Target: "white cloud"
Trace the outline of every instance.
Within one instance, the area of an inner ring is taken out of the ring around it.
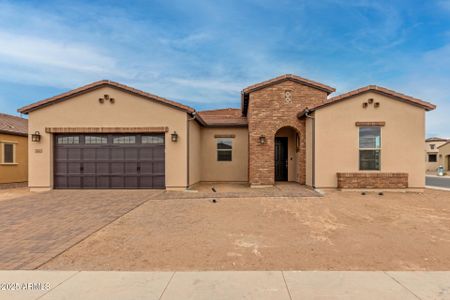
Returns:
[[[115,67],[115,63],[114,59],[101,54],[95,49],[90,46],[71,43],[58,42],[47,39],[33,37],[24,35],[12,34],[0,31],[0,60],[7,63],[15,63],[19,65],[34,65],[38,68],[49,67],[64,69],[70,71],[93,73],[99,74],[110,73],[115,74],[119,71]]]

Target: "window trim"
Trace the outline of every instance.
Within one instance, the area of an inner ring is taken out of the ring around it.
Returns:
[[[382,169],[382,139],[383,141],[382,132],[382,127],[384,126],[358,126],[358,169],[359,171],[370,172],[380,172]],[[374,127],[379,128],[379,132],[380,142],[379,148],[361,148],[360,145],[360,140],[361,136],[360,133],[362,128],[371,128]],[[379,164],[378,169],[373,169],[369,170],[361,168],[361,151],[363,151],[366,150],[379,151]]]
[[[215,138],[216,148],[216,161],[219,162],[232,162],[233,160],[233,138]],[[229,140],[231,143],[231,149],[219,149],[218,147],[220,139],[221,140]],[[219,157],[219,152],[229,152],[230,154],[230,160],[220,160]]]
[[[0,165],[18,165],[17,160],[17,156],[16,152],[17,148],[17,142],[11,141],[0,141],[0,145],[1,155]],[[5,145],[12,145],[13,149],[12,152],[13,158],[13,162],[5,162]]]

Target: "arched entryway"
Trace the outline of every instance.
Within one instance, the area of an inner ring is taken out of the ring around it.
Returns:
[[[275,181],[294,181],[298,182],[299,174],[299,159],[300,141],[300,137],[298,132],[295,128],[288,126],[280,128],[275,135],[274,151],[275,157],[274,156],[275,170]]]

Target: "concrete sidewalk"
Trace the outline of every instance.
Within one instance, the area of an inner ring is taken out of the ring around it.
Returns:
[[[346,272],[334,271],[282,271],[196,272],[131,272],[49,271],[0,271],[0,299],[96,299],[164,299],[216,299],[339,299],[450,299],[450,272],[364,272],[350,271]]]

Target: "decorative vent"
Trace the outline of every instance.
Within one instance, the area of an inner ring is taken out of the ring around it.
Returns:
[[[99,103],[104,104],[102,103],[109,101],[112,105],[115,101],[115,99],[110,97],[108,94],[106,94],[102,97],[104,98],[99,98]]]
[[[285,90],[284,95],[284,100],[286,104],[288,104],[292,103],[292,91],[290,90]]]
[[[368,102],[363,102],[362,105],[363,108],[368,108],[369,105],[373,105],[374,108],[376,108],[380,107],[380,103],[378,102],[374,102],[374,99],[372,98],[370,98],[366,101]]]

